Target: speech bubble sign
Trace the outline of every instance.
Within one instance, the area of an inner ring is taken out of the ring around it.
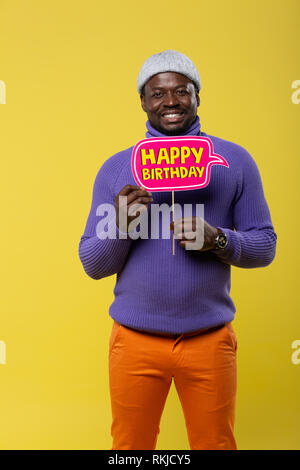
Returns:
[[[188,190],[203,188],[209,184],[212,165],[221,165],[229,168],[228,162],[220,155],[214,153],[213,149],[213,145],[210,139],[206,137],[194,136],[178,136],[174,137],[156,137],[139,141],[134,147],[132,154],[131,166],[134,178],[137,184],[151,191],[165,191]]]

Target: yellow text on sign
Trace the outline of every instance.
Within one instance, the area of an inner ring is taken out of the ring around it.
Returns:
[[[152,164],[161,164],[163,160],[167,164],[174,164],[176,158],[180,158],[180,163],[184,164],[186,159],[193,155],[195,159],[195,163],[199,164],[203,152],[203,148],[199,148],[198,150],[194,147],[190,148],[185,146],[179,147],[181,148],[176,147],[164,148],[160,148],[158,153],[159,154],[155,155],[154,149],[149,149],[148,152],[144,149],[141,149],[141,153],[142,165],[146,165],[148,161]]]

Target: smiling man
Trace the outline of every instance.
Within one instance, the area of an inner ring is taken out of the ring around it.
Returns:
[[[182,406],[191,449],[231,450],[237,448],[234,431],[237,373],[237,339],[232,324],[236,310],[230,295],[231,279],[231,266],[243,268],[257,268],[269,265],[275,257],[277,236],[272,223],[258,168],[252,156],[241,146],[201,131],[200,120],[197,114],[201,84],[199,73],[191,60],[183,54],[170,49],[149,57],[140,69],[137,85],[142,107],[148,117],[146,138],[179,135],[204,136],[211,140],[215,152],[225,158],[230,167],[214,166],[209,185],[199,190],[176,191],[176,202],[193,206],[193,216],[176,219],[170,226],[176,236],[180,247],[172,257],[172,238],[143,238],[124,238],[137,214],[132,215],[130,208],[138,202],[149,219],[152,204],[170,204],[170,192],[156,192],[152,194],[135,185],[131,167],[131,157],[133,146],[112,156],[101,166],[94,183],[92,202],[85,228],[79,244],[79,256],[85,271],[91,278],[97,280],[116,274],[115,298],[108,311],[113,321],[109,344],[109,379],[112,415],[112,449],[155,449],[160,428],[160,421],[168,393],[173,379]],[[100,237],[97,228],[100,218],[97,208],[103,204],[114,204],[116,238]],[[200,250],[186,250],[186,243],[195,227],[195,207],[197,203],[204,205],[204,244]],[[120,230],[119,214],[125,216],[126,226]]]
[[[175,72],[166,72],[157,74],[150,79],[143,87],[141,93],[141,102],[143,110],[147,113],[149,121],[159,131],[167,135],[180,135],[185,133],[196,119],[197,115],[197,108],[200,104],[200,100],[197,87],[190,79],[183,75]]]

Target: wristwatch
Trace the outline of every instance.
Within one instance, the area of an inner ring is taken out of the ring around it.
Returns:
[[[215,249],[221,249],[221,250],[225,248],[228,244],[228,240],[227,236],[223,231],[219,231],[219,232],[215,239]]]

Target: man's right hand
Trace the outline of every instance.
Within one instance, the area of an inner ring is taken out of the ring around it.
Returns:
[[[152,193],[141,187],[133,185],[127,184],[121,190],[117,195],[115,199],[116,219],[116,223],[119,229],[119,215],[121,211],[123,213],[123,220],[127,220],[126,231],[128,233],[128,228],[131,221],[138,217],[145,210],[147,210],[150,202],[153,202]],[[142,204],[141,210],[137,211],[137,215],[128,215],[129,208],[135,204]],[[127,203],[123,205],[119,199],[120,195],[121,196],[127,196]],[[120,230],[124,231],[123,226]]]

